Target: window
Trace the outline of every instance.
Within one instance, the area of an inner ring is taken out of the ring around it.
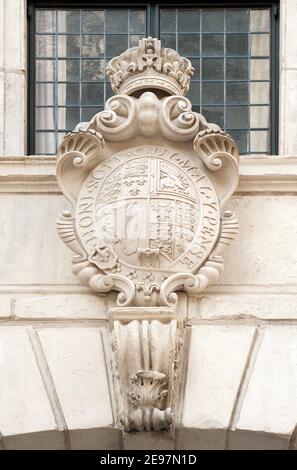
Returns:
[[[71,130],[78,122],[90,120],[93,115],[102,109],[105,101],[112,93],[105,71],[109,59],[119,54],[127,48],[138,44],[139,39],[146,34],[146,9],[36,9],[35,18],[35,154],[54,154],[65,132]]]
[[[234,137],[242,154],[268,154],[276,152],[276,50],[276,19],[272,5],[241,7],[215,8],[181,7],[165,7],[154,4],[121,8],[116,6],[100,7],[101,2],[95,2],[93,7],[84,7],[76,2],[65,7],[51,8],[50,2],[39,7],[36,3],[31,18],[31,88],[31,116],[30,137],[31,153],[44,154],[54,154],[65,132],[70,131],[79,121],[88,121],[94,114],[102,109],[105,101],[112,93],[105,69],[110,58],[137,44],[140,38],[149,35],[160,37],[163,47],[171,47],[190,59],[196,70],[187,96],[192,101],[194,110],[204,114],[209,122],[217,123]]]
[[[271,36],[270,9],[244,9],[222,9],[160,9],[160,35],[163,45],[173,48],[190,59],[196,70],[188,96],[192,101],[195,109],[206,116],[208,121],[216,123],[231,133],[237,143],[242,154],[253,153],[266,154],[270,152],[270,70],[271,66],[270,55],[270,40]]]

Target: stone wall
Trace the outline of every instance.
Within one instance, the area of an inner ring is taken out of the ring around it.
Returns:
[[[165,436],[122,434],[114,427],[115,415],[105,328],[105,314],[109,307],[106,296],[96,296],[82,286],[71,273],[70,254],[56,235],[55,221],[67,204],[59,191],[55,177],[55,159],[47,157],[25,157],[26,96],[25,0],[0,0],[0,35],[0,153],[0,253],[0,447],[4,449],[26,448],[95,449],[161,448],[230,449],[246,448],[277,449],[297,448],[297,341],[297,251],[297,167],[295,126],[297,111],[297,76],[294,32],[297,18],[297,0],[281,0],[280,99],[280,157],[241,157],[240,183],[230,205],[239,214],[240,234],[225,255],[225,270],[218,285],[210,287],[201,297],[180,297],[180,308],[187,313],[191,340],[181,428],[172,439]]]
[[[151,446],[186,448],[286,448],[294,446],[296,417],[297,304],[296,300],[297,258],[295,246],[297,226],[296,201],[297,157],[258,158],[242,157],[239,187],[230,204],[238,213],[240,221],[240,235],[227,252],[225,269],[219,285],[210,287],[201,297],[180,298],[180,308],[188,313],[188,324],[192,332],[189,365],[182,418],[183,428],[176,433],[175,442],[166,438],[156,444],[153,435]],[[105,313],[108,309],[107,298],[96,296],[80,285],[71,273],[69,253],[56,235],[55,219],[68,204],[59,192],[55,178],[55,159],[43,157],[5,157],[0,162],[0,224],[2,232],[0,278],[0,310],[1,322],[0,331],[1,383],[0,424],[3,448],[33,447],[68,448],[117,448],[149,445],[134,435],[121,436],[113,427],[113,398],[109,381],[108,350],[105,346]]]
[[[0,0],[0,155],[22,155],[26,154],[26,133],[27,125],[26,121],[27,111],[26,106],[27,84],[27,68],[26,53],[27,55],[26,38],[27,21],[26,10],[26,0]]]
[[[296,46],[297,5],[297,0],[280,0],[280,40],[279,63],[280,82],[279,85],[279,100],[280,104],[279,113],[279,153],[286,155],[296,153],[297,138],[295,131],[295,118],[297,110],[297,69]]]

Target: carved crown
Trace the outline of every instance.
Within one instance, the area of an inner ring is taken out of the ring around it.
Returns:
[[[177,52],[169,48],[161,48],[161,41],[155,38],[147,37],[139,41],[139,46],[127,50],[120,55],[111,59],[107,68],[107,73],[110,78],[112,88],[115,93],[118,93],[130,95],[142,89],[157,89],[162,90],[171,95],[185,95],[189,89],[190,79],[193,75],[194,69],[188,59],[180,56]]]

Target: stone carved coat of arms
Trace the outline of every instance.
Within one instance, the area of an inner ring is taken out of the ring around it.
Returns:
[[[238,150],[231,137],[214,124],[209,124],[203,116],[191,111],[191,103],[183,95],[187,92],[193,69],[189,61],[170,49],[162,49],[158,40],[147,38],[140,41],[139,47],[130,49],[110,62],[108,73],[116,95],[107,100],[105,110],[97,114],[87,123],[80,123],[73,132],[66,135],[58,151],[58,180],[64,193],[76,208],[75,218],[66,211],[58,222],[58,232],[65,243],[74,251],[73,270],[82,282],[98,292],[119,291],[118,305],[174,305],[177,301],[176,291],[180,289],[199,294],[209,283],[216,281],[222,268],[221,250],[237,233],[237,220],[231,212],[221,212],[225,202],[235,189],[238,178]]]
[[[192,111],[190,101],[184,96],[188,91],[193,69],[190,62],[171,49],[162,48],[159,39],[146,38],[139,41],[139,46],[128,50],[110,61],[108,72],[115,95],[107,100],[104,111],[98,113],[88,122],[78,124],[74,130],[65,136],[58,150],[57,178],[62,191],[73,205],[74,212],[65,211],[57,223],[58,233],[65,244],[74,252],[72,269],[82,283],[98,293],[117,291],[117,307],[110,309],[108,313],[111,341],[111,359],[117,407],[118,424],[126,431],[150,431],[169,430],[178,425],[178,405],[186,355],[184,351],[186,332],[185,319],[178,310],[178,291],[185,291],[190,294],[200,294],[209,284],[217,281],[223,266],[222,252],[235,236],[239,227],[234,213],[224,210],[225,203],[235,190],[238,180],[238,150],[232,138],[215,124],[209,124],[202,115]]]

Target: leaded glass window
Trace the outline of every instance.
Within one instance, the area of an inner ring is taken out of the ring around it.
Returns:
[[[163,47],[172,47],[191,60],[196,70],[188,95],[195,110],[205,115],[208,121],[216,123],[231,133],[239,146],[241,154],[270,154],[273,150],[276,105],[273,99],[273,85],[275,81],[275,72],[273,68],[274,49],[272,8],[238,8],[159,7],[155,3],[140,7],[122,8],[118,7],[100,8],[100,2],[93,2],[95,7],[52,8],[47,8],[36,8],[33,20],[34,49],[30,64],[34,64],[31,113],[33,131],[31,135],[31,152],[39,154],[55,154],[57,146],[65,133],[73,128],[78,122],[87,121],[97,112],[103,109],[104,102],[112,93],[105,71],[108,60],[126,49],[138,44],[138,40],[146,35],[160,37]]]
[[[36,130],[35,139],[35,152],[39,154],[55,154],[57,146],[65,133],[73,128],[78,122],[87,121],[97,112],[103,109],[104,102],[112,93],[105,71],[109,59],[119,54],[127,48],[138,44],[139,39],[146,35],[146,9],[70,9],[66,10],[50,9],[37,9],[35,24],[36,31],[35,42],[35,126]]]
[[[188,96],[192,101],[195,109],[206,116],[208,121],[216,123],[231,133],[239,147],[241,154],[256,153],[265,154],[270,153],[270,134],[271,130],[270,121],[270,34],[271,30],[270,9],[239,9],[228,8],[224,9],[160,9],[160,35],[163,45],[176,49],[191,60],[196,70]]]

